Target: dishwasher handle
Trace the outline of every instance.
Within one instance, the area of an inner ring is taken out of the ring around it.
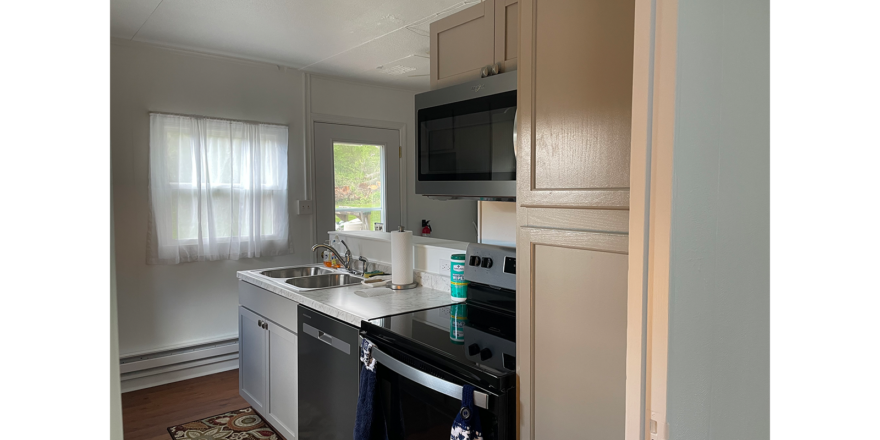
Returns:
[[[333,339],[333,337],[320,330],[318,330],[318,339],[330,345],[332,345]]]
[[[328,345],[348,355],[351,353],[351,348],[349,344],[331,335],[308,324],[304,323],[302,325],[304,335],[305,334],[311,336]]]

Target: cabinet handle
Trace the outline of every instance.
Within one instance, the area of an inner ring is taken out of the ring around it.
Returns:
[[[262,320],[258,320],[258,327],[261,327],[262,329],[263,325],[263,321]]]
[[[268,324],[267,322],[263,322],[262,327],[264,329],[268,329]]]

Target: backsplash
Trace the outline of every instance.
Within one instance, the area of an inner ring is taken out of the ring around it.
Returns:
[[[439,274],[429,272],[416,269],[413,275],[413,281],[419,284],[420,286],[446,292],[450,292],[450,277]],[[381,262],[376,262],[372,263],[369,263],[370,270],[380,270],[387,273],[391,273],[391,265]]]

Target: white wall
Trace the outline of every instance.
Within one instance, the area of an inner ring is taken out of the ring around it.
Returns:
[[[235,271],[314,262],[310,248],[315,236],[313,215],[296,215],[296,200],[307,198],[307,172],[305,79],[303,73],[266,64],[160,48],[119,40],[111,40],[111,156],[115,234],[120,356],[158,350],[211,340],[237,336],[236,309],[238,303]],[[276,257],[150,266],[145,264],[148,209],[149,111],[200,115],[289,125],[289,182],[290,232],[294,254]],[[323,77],[311,77],[310,106],[312,113],[403,123],[406,127],[406,155],[412,159],[415,150],[414,92]],[[437,202],[414,194],[412,166],[406,172],[407,228],[419,232],[420,218],[430,219],[435,226],[434,237],[475,242],[476,202]]]
[[[113,233],[113,156],[109,150],[110,160],[109,167],[110,187],[110,270],[110,371],[109,376],[110,380],[109,415],[109,422],[110,440],[122,440],[122,405],[119,387],[119,330],[116,309],[116,256]]]
[[[312,75],[310,80],[311,112],[317,114],[340,116],[359,119],[367,119],[406,124],[406,149],[400,172],[407,177],[402,187],[406,194],[405,228],[420,234],[422,219],[430,220],[433,228],[432,237],[452,240],[472,242],[476,241],[476,231],[473,224],[476,220],[476,201],[436,201],[415,194],[415,136],[416,132],[414,98],[415,92],[369,85],[332,78]]]
[[[298,72],[284,72],[274,66],[185,53],[114,41],[111,50],[111,146],[115,232],[119,335],[119,351],[121,356],[223,337],[236,337],[237,286],[235,271],[311,261],[310,245],[314,234],[311,216],[290,215],[290,233],[295,253],[279,257],[151,266],[145,265],[148,210],[148,193],[149,111],[169,112],[248,120],[289,125],[289,188],[291,210],[296,208],[293,200],[305,197],[303,130],[304,121],[302,76]]]
[[[516,203],[512,202],[478,202],[479,206],[478,213],[479,219],[478,223],[480,232],[480,242],[490,244],[515,247],[516,243],[517,220],[516,215]]]
[[[672,438],[684,440],[769,439],[769,2],[765,0],[679,0],[678,9],[677,71],[670,266],[668,382],[667,405]]]

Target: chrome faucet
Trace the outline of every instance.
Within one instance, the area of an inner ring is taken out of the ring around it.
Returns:
[[[349,272],[354,273],[352,270],[352,255],[348,246],[342,240],[340,241],[345,248],[345,256],[344,258],[340,256],[336,249],[331,246],[324,244],[315,244],[312,248],[312,252],[320,248],[325,249],[335,255],[338,260],[342,263],[344,268]]]
[[[358,260],[362,263],[361,271],[359,272],[355,272],[355,275],[359,275],[363,276],[367,273],[368,269],[368,259],[363,256],[359,256]]]

